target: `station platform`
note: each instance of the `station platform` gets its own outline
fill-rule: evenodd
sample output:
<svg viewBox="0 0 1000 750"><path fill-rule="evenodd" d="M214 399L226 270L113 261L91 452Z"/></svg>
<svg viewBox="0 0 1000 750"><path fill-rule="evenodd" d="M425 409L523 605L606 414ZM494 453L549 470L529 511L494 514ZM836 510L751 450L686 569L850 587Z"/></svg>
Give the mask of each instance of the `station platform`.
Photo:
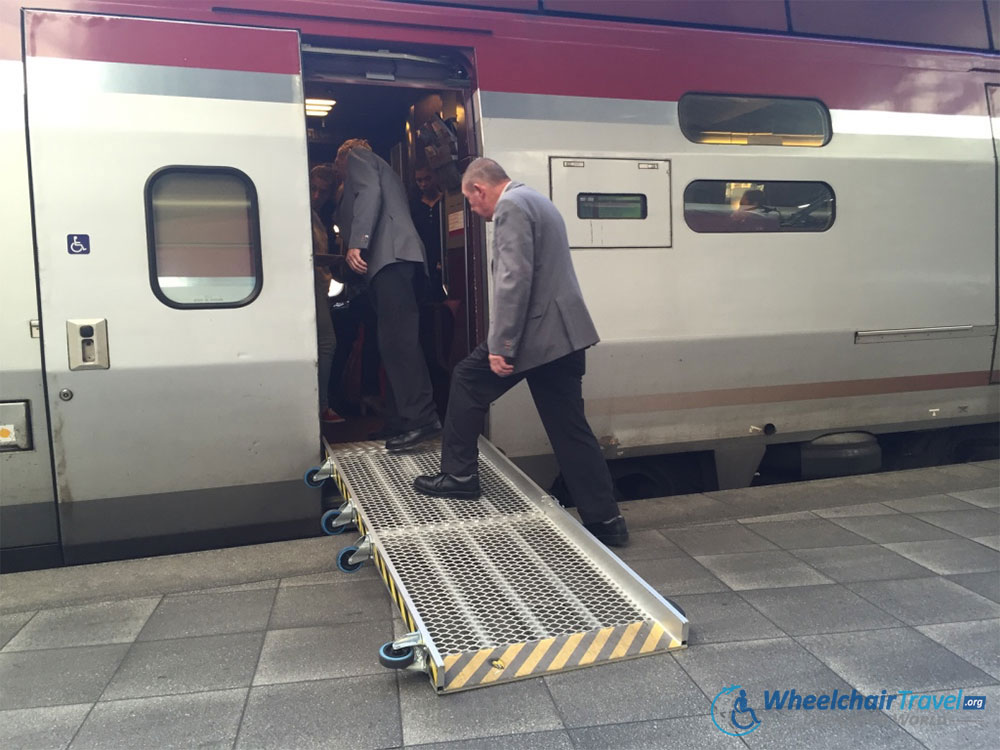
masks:
<svg viewBox="0 0 1000 750"><path fill-rule="evenodd" d="M630 502L622 505L634 542L616 553L646 583L683 609L690 621L687 649L453 694L436 695L424 674L384 670L376 656L379 646L411 630L391 602L376 565L348 575L336 569L343 537L329 537L0 576L0 745L6 748L414 748L844 748L994 748L1000 729L1000 464L995 461ZM806 694L908 692L940 704L953 695L986 699L979 710L778 710L765 707L766 691ZM740 686L759 726L740 738L718 710L732 686Z"/></svg>

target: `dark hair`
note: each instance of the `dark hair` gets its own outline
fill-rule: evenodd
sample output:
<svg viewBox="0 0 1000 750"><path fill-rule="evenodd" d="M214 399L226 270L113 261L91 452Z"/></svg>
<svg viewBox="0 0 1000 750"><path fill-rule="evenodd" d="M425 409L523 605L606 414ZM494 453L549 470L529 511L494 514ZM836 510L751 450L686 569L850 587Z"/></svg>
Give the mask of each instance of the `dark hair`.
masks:
<svg viewBox="0 0 1000 750"><path fill-rule="evenodd" d="M330 184L331 186L336 183L336 173L334 167L331 165L326 163L322 163L314 166L310 171L310 178L317 178Z"/></svg>

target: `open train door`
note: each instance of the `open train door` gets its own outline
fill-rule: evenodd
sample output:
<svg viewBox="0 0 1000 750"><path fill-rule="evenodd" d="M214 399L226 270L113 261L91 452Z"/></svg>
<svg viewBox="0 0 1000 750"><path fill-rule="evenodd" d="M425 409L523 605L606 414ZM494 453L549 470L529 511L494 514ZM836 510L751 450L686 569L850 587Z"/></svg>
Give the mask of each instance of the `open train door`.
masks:
<svg viewBox="0 0 1000 750"><path fill-rule="evenodd" d="M997 261L997 301L998 306L996 323L997 329L994 340L990 379L991 384L1000 382L1000 84L988 84L986 88L993 139L996 168L996 213L994 219L997 245L995 249Z"/></svg>
<svg viewBox="0 0 1000 750"><path fill-rule="evenodd" d="M307 165L298 32L58 12L23 12L30 158L42 318L44 365L62 541L67 562L218 545L217 531L228 528L228 543L281 538L314 526L318 497L301 485L301 469L314 461L319 449L315 323Z"/></svg>

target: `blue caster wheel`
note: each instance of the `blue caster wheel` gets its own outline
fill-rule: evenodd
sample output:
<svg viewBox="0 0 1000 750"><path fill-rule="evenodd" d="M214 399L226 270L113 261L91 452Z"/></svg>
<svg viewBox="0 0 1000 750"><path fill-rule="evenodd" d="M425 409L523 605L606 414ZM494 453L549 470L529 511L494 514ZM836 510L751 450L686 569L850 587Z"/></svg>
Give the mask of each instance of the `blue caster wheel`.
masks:
<svg viewBox="0 0 1000 750"><path fill-rule="evenodd" d="M303 478L306 485L312 488L319 488L323 486L326 480L316 480L316 474L320 471L320 467L313 467L307 470Z"/></svg>
<svg viewBox="0 0 1000 750"><path fill-rule="evenodd" d="M332 509L325 512L321 518L321 527L324 532L329 535L338 535L344 533L351 524L336 526L332 525L339 517L342 512L338 509Z"/></svg>
<svg viewBox="0 0 1000 750"><path fill-rule="evenodd" d="M403 669L411 665L415 659L415 652L412 646L408 646L398 650L394 648L392 642L387 642L380 647L378 656L380 664L385 667L393 669Z"/></svg>
<svg viewBox="0 0 1000 750"><path fill-rule="evenodd" d="M350 546L343 549L338 553L337 560L337 565L340 570L347 573L357 572L362 567L363 563L351 563L350 559L353 554L359 550L356 546Z"/></svg>

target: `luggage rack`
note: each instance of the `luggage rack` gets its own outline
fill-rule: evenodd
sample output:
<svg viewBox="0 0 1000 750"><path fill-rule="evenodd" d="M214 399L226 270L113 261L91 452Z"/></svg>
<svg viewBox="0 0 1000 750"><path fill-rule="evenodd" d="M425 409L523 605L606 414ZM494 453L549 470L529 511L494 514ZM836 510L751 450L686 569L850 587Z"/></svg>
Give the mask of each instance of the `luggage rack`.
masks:
<svg viewBox="0 0 1000 750"><path fill-rule="evenodd" d="M327 461L306 473L306 482L315 487L332 478L345 502L324 515L321 525L328 534L339 534L356 526L362 537L337 553L338 568L353 573L368 561L374 562L410 633L382 646L378 655L383 666L427 672L436 692L448 693L687 647L688 621L681 610L662 597L564 511L488 441L480 437L480 477L483 496L478 500L444 499L419 495L412 486L414 476L439 472L440 452L435 442L409 453L391 454L375 441L331 446L325 442Z"/></svg>

